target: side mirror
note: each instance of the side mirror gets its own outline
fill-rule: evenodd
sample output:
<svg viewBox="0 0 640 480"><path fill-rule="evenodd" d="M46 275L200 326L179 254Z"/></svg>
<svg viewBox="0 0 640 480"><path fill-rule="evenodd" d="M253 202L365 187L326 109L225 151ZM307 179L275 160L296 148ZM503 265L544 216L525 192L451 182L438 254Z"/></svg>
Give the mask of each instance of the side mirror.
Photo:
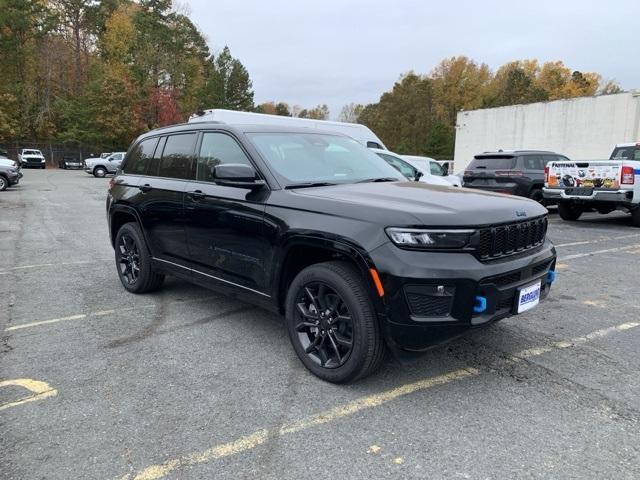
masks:
<svg viewBox="0 0 640 480"><path fill-rule="evenodd" d="M420 171L416 171L416 174L414 178L414 179L417 183L423 175L423 172Z"/></svg>
<svg viewBox="0 0 640 480"><path fill-rule="evenodd" d="M444 170L446 175L451 175L450 167L450 163L448 162L444 162L442 165L442 166Z"/></svg>
<svg viewBox="0 0 640 480"><path fill-rule="evenodd" d="M251 166L243 164L222 164L214 167L213 172L213 176L214 180L218 185L241 188L247 188L253 190L260 189L266 185L265 181L257 178L255 169Z"/></svg>

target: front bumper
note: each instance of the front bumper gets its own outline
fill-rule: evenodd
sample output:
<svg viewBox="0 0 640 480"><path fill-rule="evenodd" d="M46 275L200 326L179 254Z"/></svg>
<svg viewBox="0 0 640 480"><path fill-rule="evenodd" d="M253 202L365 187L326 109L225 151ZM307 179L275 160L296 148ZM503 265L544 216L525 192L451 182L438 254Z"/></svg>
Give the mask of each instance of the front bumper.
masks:
<svg viewBox="0 0 640 480"><path fill-rule="evenodd" d="M24 175L20 172L18 172L14 174L10 174L8 177L8 181L10 186L17 185L22 177Z"/></svg>
<svg viewBox="0 0 640 480"><path fill-rule="evenodd" d="M459 335L471 329L483 326L500 319L513 315L516 296L519 288L541 282L540 300L545 299L550 290L549 271L554 270L556 255L553 245L547 240L542 246L527 252L491 262L480 262L475 256L466 253L424 252L401 250L390 242L371 252L371 258L382 278L385 293L383 304L384 311L379 313L383 324L387 341L391 346L404 350L422 350ZM486 299L485 309L480 314L473 311L478 296Z"/></svg>

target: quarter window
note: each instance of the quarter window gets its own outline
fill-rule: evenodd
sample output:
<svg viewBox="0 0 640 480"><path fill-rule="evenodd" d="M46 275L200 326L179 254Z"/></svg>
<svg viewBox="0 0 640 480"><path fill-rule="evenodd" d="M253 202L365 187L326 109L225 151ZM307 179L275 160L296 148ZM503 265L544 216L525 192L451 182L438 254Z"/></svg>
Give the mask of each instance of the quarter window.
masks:
<svg viewBox="0 0 640 480"><path fill-rule="evenodd" d="M167 137L166 143L162 154L157 176L180 179L189 179L191 176L191 163L197 134L195 133L175 135Z"/></svg>
<svg viewBox="0 0 640 480"><path fill-rule="evenodd" d="M128 155L127 160L123 169L124 173L131 174L144 174L147 162L153 156L157 142L157 138L151 138L143 141L137 144Z"/></svg>
<svg viewBox="0 0 640 480"><path fill-rule="evenodd" d="M524 162L524 166L525 170L544 170L546 163L542 155L527 155L522 157Z"/></svg>
<svg viewBox="0 0 640 480"><path fill-rule="evenodd" d="M432 175L437 176L446 176L446 174L443 168L438 162L430 161L430 171Z"/></svg>
<svg viewBox="0 0 640 480"><path fill-rule="evenodd" d="M203 135L198 158L197 179L203 181L214 181L213 172L215 167L224 164L241 164L251 166L251 162L237 142L230 136L224 133L212 132L206 132Z"/></svg>

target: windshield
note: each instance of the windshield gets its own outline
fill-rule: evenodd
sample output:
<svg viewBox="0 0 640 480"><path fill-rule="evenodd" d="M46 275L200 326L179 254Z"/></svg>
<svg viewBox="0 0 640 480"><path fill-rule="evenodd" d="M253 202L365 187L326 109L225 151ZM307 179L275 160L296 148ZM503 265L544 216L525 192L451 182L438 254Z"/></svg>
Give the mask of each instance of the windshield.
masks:
<svg viewBox="0 0 640 480"><path fill-rule="evenodd" d="M253 133L248 135L273 172L287 185L306 183L352 183L383 178L406 181L405 177L379 157L354 140L347 137L310 133Z"/></svg>
<svg viewBox="0 0 640 480"><path fill-rule="evenodd" d="M41 155L41 152L38 150L24 150L23 153L25 155Z"/></svg>
<svg viewBox="0 0 640 480"><path fill-rule="evenodd" d="M615 148L611 156L611 159L623 159L636 160L640 160L640 148L634 145L635 146L617 147Z"/></svg>

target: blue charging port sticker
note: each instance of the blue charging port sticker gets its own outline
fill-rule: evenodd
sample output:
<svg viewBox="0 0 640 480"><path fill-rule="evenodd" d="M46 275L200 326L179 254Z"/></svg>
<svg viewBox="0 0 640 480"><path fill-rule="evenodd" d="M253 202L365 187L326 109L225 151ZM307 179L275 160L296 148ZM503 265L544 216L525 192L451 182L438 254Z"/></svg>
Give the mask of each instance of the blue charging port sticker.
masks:
<svg viewBox="0 0 640 480"><path fill-rule="evenodd" d="M476 296L475 299L474 312L477 313L481 313L485 311L487 307L487 300L485 297L481 296Z"/></svg>

